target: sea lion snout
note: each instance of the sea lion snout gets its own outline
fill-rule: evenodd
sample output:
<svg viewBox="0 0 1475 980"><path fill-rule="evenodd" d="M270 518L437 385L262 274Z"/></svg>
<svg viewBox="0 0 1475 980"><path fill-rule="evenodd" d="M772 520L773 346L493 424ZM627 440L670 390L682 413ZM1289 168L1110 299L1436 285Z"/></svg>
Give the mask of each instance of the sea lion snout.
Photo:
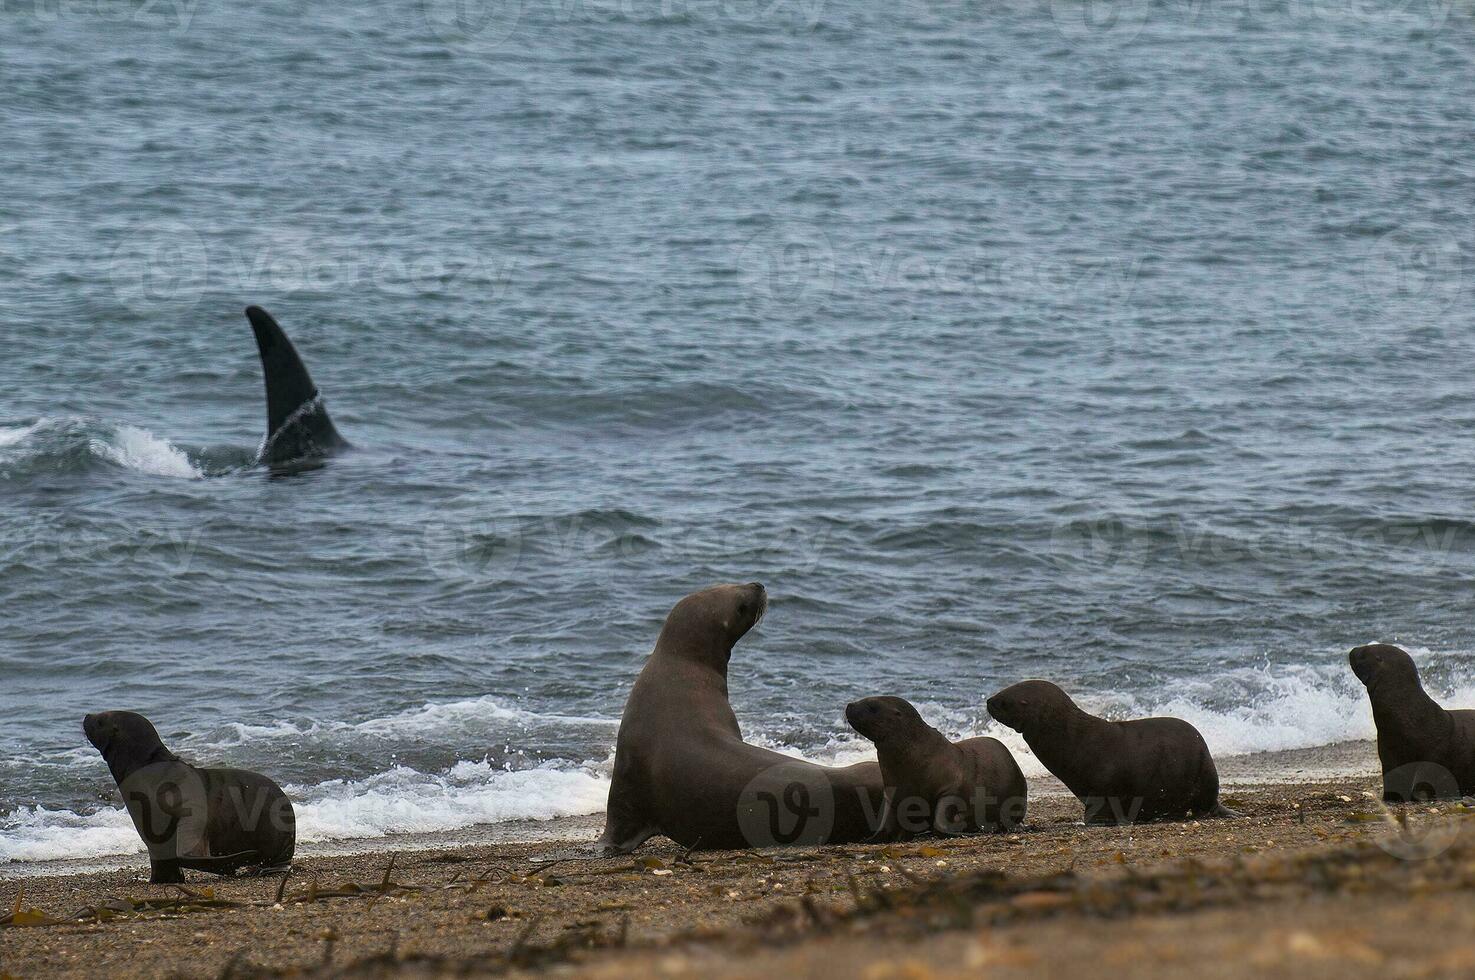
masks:
<svg viewBox="0 0 1475 980"><path fill-rule="evenodd" d="M1390 676L1401 675L1417 684L1417 671L1410 656L1401 648L1388 644L1369 644L1353 648L1349 653L1348 658L1352 671L1364 685L1369 685L1385 674Z"/></svg>
<svg viewBox="0 0 1475 980"><path fill-rule="evenodd" d="M1348 657L1350 666L1357 677L1365 683L1368 679L1370 664L1369 648L1365 646L1359 646L1351 650Z"/></svg>
<svg viewBox="0 0 1475 980"><path fill-rule="evenodd" d="M1019 726L1013 716L1010 702L1002 692L987 699L985 706L990 717L1009 728L1017 730Z"/></svg>
<svg viewBox="0 0 1475 980"><path fill-rule="evenodd" d="M872 741L885 740L909 730L912 722L920 723L921 719L912 705L903 699L889 696L878 696L863 699L849 704L846 709L846 719L855 730Z"/></svg>
<svg viewBox="0 0 1475 980"><path fill-rule="evenodd" d="M83 732L94 747L104 752L122 745L133 745L139 747L150 747L162 744L154 727L144 716L131 711L106 711L87 714L83 720Z"/></svg>
<svg viewBox="0 0 1475 980"><path fill-rule="evenodd" d="M759 582L750 582L746 587L753 595L753 600L756 605L756 609L752 611L755 622L762 619L767 610L768 604L768 596L765 586Z"/></svg>
<svg viewBox="0 0 1475 980"><path fill-rule="evenodd" d="M1059 687L1047 681L1030 680L1015 684L995 694L986 701L986 709L992 718L1009 728L1023 732L1026 726L1035 727L1045 723L1058 714L1061 706L1070 704L1070 699Z"/></svg>

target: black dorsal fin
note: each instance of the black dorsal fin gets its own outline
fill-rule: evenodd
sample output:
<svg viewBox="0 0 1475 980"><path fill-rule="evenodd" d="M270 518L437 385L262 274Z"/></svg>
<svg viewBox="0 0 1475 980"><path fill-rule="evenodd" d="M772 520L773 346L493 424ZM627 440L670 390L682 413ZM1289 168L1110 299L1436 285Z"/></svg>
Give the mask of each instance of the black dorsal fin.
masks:
<svg viewBox="0 0 1475 980"><path fill-rule="evenodd" d="M321 400L319 391L290 340L271 315L258 306L246 308L246 314L255 334L263 368L267 399L268 421L267 436L262 448L261 461L269 464L289 462L326 455L348 445L336 430Z"/></svg>

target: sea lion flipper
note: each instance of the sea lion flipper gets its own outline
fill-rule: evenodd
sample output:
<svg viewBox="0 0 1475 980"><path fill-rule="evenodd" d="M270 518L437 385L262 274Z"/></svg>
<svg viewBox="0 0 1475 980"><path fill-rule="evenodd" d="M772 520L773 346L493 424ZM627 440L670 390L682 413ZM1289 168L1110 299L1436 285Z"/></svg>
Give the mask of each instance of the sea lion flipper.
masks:
<svg viewBox="0 0 1475 980"><path fill-rule="evenodd" d="M951 837L964 836L968 830L966 790L961 784L955 783L947 786L939 793L933 805L933 830L939 837Z"/></svg>
<svg viewBox="0 0 1475 980"><path fill-rule="evenodd" d="M175 884L184 882L180 861L175 860L150 860L151 875L149 881L153 884Z"/></svg>
<svg viewBox="0 0 1475 980"><path fill-rule="evenodd" d="M606 811L606 825L602 836L593 849L594 857L613 857L631 853L651 837L660 832L659 828L645 816L632 798L631 783L634 777L617 759L616 769L611 785Z"/></svg>
<svg viewBox="0 0 1475 980"><path fill-rule="evenodd" d="M621 856L632 853L650 838L660 832L655 826L645 825L621 834L616 826L607 826L605 833L592 850L592 856L604 858Z"/></svg>
<svg viewBox="0 0 1475 980"><path fill-rule="evenodd" d="M1215 818L1230 819L1240 818L1244 815L1238 812L1225 806L1221 803L1216 803L1214 808L1208 815Z"/></svg>
<svg viewBox="0 0 1475 980"><path fill-rule="evenodd" d="M895 788L887 788L884 792L881 818L875 832L866 842L872 844L881 844L894 842L900 838L900 827L895 798L896 792Z"/></svg>

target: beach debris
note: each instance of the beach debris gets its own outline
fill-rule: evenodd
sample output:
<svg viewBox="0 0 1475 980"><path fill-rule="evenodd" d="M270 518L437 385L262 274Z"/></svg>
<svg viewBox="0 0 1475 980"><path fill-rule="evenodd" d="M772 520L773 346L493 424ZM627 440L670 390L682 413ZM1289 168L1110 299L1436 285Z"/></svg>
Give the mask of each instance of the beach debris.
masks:
<svg viewBox="0 0 1475 980"><path fill-rule="evenodd" d="M508 962L518 963L522 958L532 935L543 920L543 916L539 914L531 918L515 939L507 954Z"/></svg>
<svg viewBox="0 0 1475 980"><path fill-rule="evenodd" d="M0 919L0 927L18 928L39 927L66 924L63 920L56 919L41 911L33 908L28 909L24 907L24 898L25 890L23 884L18 893L10 913Z"/></svg>

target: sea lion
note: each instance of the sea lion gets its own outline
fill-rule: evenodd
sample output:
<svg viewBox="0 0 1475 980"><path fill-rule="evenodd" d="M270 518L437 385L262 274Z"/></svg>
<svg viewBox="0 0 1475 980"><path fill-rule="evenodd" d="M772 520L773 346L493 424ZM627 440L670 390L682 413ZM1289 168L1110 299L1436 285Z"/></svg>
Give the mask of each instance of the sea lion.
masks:
<svg viewBox="0 0 1475 980"><path fill-rule="evenodd" d="M879 765L873 761L843 768L822 767L745 743L728 698L727 667L734 646L765 614L768 598L762 584L720 585L685 597L670 611L653 651L630 692L619 730L605 828L595 852L607 856L629 853L658 833L684 846L712 849L867 841L875 832L884 795Z"/></svg>
<svg viewBox="0 0 1475 980"><path fill-rule="evenodd" d="M1391 802L1475 796L1475 710L1445 710L1424 691L1413 659L1404 650L1386 643L1355 647L1349 654L1349 664L1368 692L1377 731L1377 744L1383 776L1385 800Z"/></svg>
<svg viewBox="0 0 1475 980"><path fill-rule="evenodd" d="M1237 815L1218 803L1219 780L1214 762L1201 734L1185 720L1166 717L1114 722L1085 713L1058 685L1033 679L1010 687L988 699L987 710L995 720L1021 733L1038 759L1084 804L1087 824L1122 824L1189 817Z"/></svg>
<svg viewBox="0 0 1475 980"><path fill-rule="evenodd" d="M295 812L280 786L265 776L243 770L196 768L169 751L162 743L153 725L144 716L125 710L88 714L83 721L84 734L103 756L119 788L132 821L148 849L153 883L183 882L182 868L222 875L232 874L243 868L274 869L287 867L295 851Z"/></svg>
<svg viewBox="0 0 1475 980"><path fill-rule="evenodd" d="M267 433L258 453L258 463L276 468L297 467L350 448L332 422L320 393L290 340L268 312L253 305L245 311L256 338L266 386L268 417Z"/></svg>
<svg viewBox="0 0 1475 980"><path fill-rule="evenodd" d="M1027 781L1007 747L991 737L970 738L954 743L924 721L913 705L899 697L870 697L847 705L846 718L855 730L875 743L886 792L884 815L875 839L887 841L905 839L930 831L945 835L1012 829L1024 819L1027 802Z"/></svg>

